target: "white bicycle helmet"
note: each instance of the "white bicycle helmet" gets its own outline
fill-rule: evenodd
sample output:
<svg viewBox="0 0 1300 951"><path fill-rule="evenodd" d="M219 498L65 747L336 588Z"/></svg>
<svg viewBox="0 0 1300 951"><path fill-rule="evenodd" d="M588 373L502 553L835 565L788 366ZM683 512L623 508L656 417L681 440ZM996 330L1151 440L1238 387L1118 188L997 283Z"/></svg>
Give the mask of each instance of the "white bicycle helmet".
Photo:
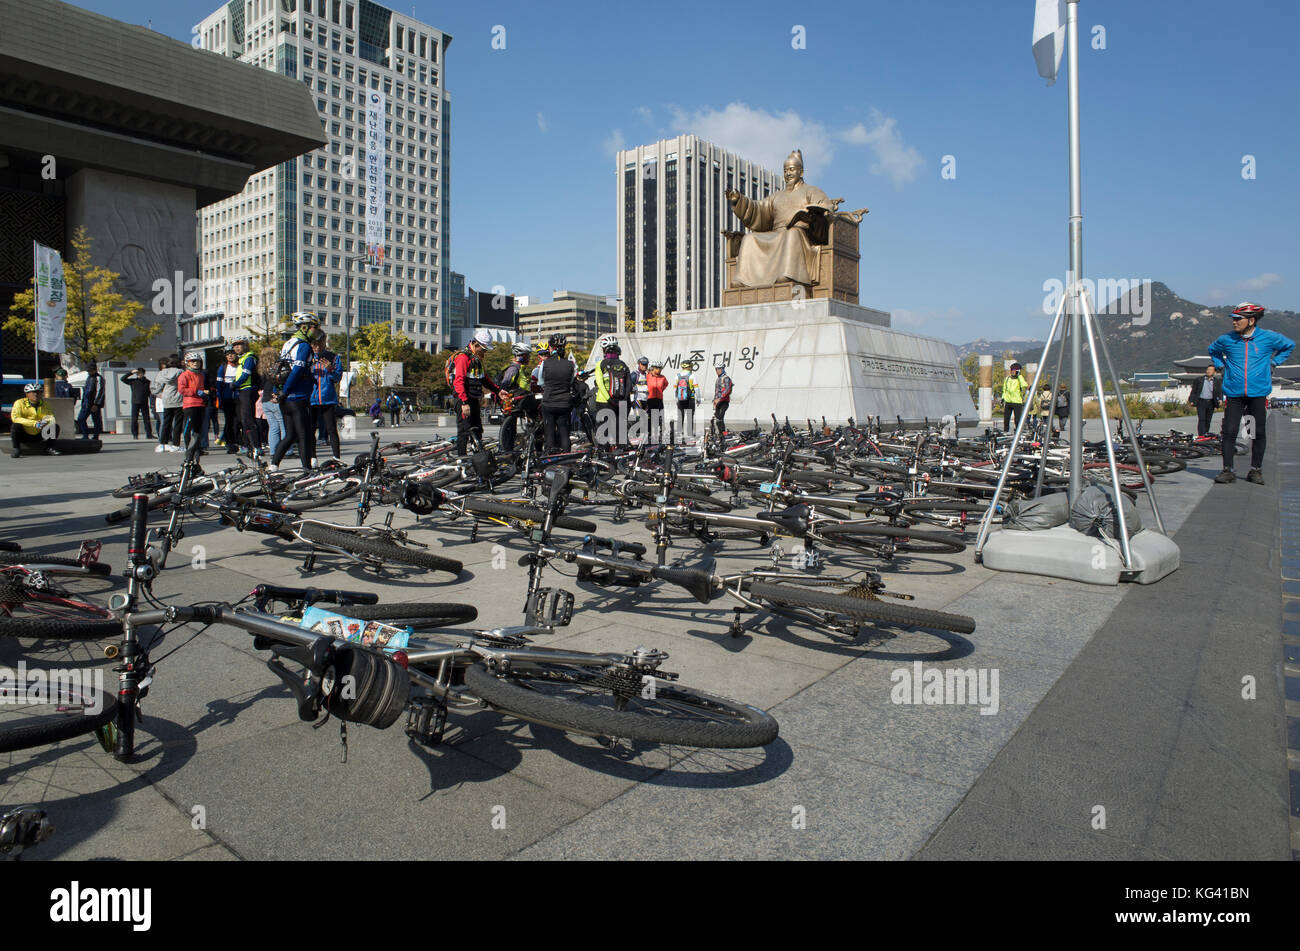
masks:
<svg viewBox="0 0 1300 951"><path fill-rule="evenodd" d="M204 361L203 351L193 350L187 352L184 357L184 363L197 362L201 365Z"/></svg>
<svg viewBox="0 0 1300 951"><path fill-rule="evenodd" d="M40 383L30 382L24 385L24 393L38 392L37 393L43 392L43 387Z"/></svg>
<svg viewBox="0 0 1300 951"><path fill-rule="evenodd" d="M606 352L618 346L617 337L611 333L601 337L597 344L602 352Z"/></svg>
<svg viewBox="0 0 1300 951"><path fill-rule="evenodd" d="M227 344L232 346L236 343L242 342L246 344L250 342L250 334L245 330L237 330L227 337Z"/></svg>
<svg viewBox="0 0 1300 951"><path fill-rule="evenodd" d="M315 314L311 312L295 312L292 317L293 322L295 326L300 327L311 325L320 326L321 322L319 317Z"/></svg>
<svg viewBox="0 0 1300 951"><path fill-rule="evenodd" d="M473 340L483 347L490 349L494 346L491 334L487 329L480 329L475 332Z"/></svg>
<svg viewBox="0 0 1300 951"><path fill-rule="evenodd" d="M512 345L512 353L517 356L527 356L531 355L532 351L531 345L521 339Z"/></svg>

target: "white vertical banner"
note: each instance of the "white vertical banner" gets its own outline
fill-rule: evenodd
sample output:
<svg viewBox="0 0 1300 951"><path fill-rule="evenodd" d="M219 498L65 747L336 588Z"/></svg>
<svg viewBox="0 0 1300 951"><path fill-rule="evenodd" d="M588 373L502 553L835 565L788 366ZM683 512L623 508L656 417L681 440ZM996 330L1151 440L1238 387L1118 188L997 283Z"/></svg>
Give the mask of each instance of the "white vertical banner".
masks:
<svg viewBox="0 0 1300 951"><path fill-rule="evenodd" d="M36 279L36 350L57 353L65 353L64 335L67 303L63 267L60 255L56 250L34 242L34 264Z"/></svg>
<svg viewBox="0 0 1300 951"><path fill-rule="evenodd" d="M385 128L386 96L382 91L372 90L367 93L365 130L366 164L366 238L367 252L372 266L382 265L384 259L386 190L385 183L385 171L386 135Z"/></svg>
<svg viewBox="0 0 1300 951"><path fill-rule="evenodd" d="M1032 50L1039 74L1048 80L1048 85L1054 84L1063 54L1066 18L1065 13L1065 0L1036 0Z"/></svg>

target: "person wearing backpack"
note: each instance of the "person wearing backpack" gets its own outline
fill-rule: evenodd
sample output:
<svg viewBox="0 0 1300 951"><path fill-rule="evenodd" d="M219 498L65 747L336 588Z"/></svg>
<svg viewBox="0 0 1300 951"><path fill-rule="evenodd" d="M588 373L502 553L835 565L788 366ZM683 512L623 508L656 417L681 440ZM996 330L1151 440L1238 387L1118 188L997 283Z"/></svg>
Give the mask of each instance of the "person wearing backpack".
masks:
<svg viewBox="0 0 1300 951"><path fill-rule="evenodd" d="M390 415L390 426L393 428L400 428L400 417L402 406L401 398L394 392L390 392L385 403Z"/></svg>
<svg viewBox="0 0 1300 951"><path fill-rule="evenodd" d="M236 356L236 370L232 384L233 395L237 402L237 410L243 444L250 458L256 458L260 449L260 428L257 423L256 406L261 384L257 357L249 350L249 336L247 331L239 331L229 339Z"/></svg>
<svg viewBox="0 0 1300 951"><path fill-rule="evenodd" d="M281 389L280 403L285 422L286 434L273 455L269 469L275 472L291 446L297 443L302 469L310 469L314 453L314 438L309 411L311 393L314 386L314 379L310 367L312 359L311 341L320 331L320 318L312 312L298 312L293 315L296 332L283 344L277 367L284 373Z"/></svg>
<svg viewBox="0 0 1300 951"><path fill-rule="evenodd" d="M451 361L452 388L458 403L458 415L456 449L458 455L463 456L467 454L469 435L473 431L481 443L483 431L481 412L481 402L485 386L498 396L501 391L495 380L485 374L482 365L482 357L492 346L491 333L485 329L478 329L465 350L458 352Z"/></svg>
<svg viewBox="0 0 1300 951"><path fill-rule="evenodd" d="M596 406L595 417L598 441L610 448L616 448L624 442L619 428L625 424L632 391L632 372L621 358L621 347L613 336L602 337L601 346L604 357L595 372L596 389L595 402ZM609 429L612 425L612 435Z"/></svg>
<svg viewBox="0 0 1300 951"><path fill-rule="evenodd" d="M677 427L679 436L683 443L692 442L694 435L694 416L696 405L696 386L692 374L691 364L683 364L677 375L674 388L677 410Z"/></svg>
<svg viewBox="0 0 1300 951"><path fill-rule="evenodd" d="M648 438L651 443L663 444L663 433L664 395L669 380L662 374L663 359L652 361L646 377L646 392L645 407L649 420Z"/></svg>
<svg viewBox="0 0 1300 951"><path fill-rule="evenodd" d="M1056 435L1067 431L1070 408L1070 395L1066 384L1060 383L1055 399Z"/></svg>

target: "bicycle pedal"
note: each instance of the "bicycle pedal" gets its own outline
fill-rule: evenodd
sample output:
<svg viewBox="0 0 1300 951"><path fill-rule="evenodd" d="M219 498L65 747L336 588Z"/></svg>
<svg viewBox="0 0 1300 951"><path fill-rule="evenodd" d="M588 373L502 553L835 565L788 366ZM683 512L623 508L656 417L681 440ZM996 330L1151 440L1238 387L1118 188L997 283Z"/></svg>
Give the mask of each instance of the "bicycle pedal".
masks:
<svg viewBox="0 0 1300 951"><path fill-rule="evenodd" d="M529 598L526 608L527 621L530 625L548 627L560 627L567 626L572 618L575 599L572 593L562 589L542 588Z"/></svg>

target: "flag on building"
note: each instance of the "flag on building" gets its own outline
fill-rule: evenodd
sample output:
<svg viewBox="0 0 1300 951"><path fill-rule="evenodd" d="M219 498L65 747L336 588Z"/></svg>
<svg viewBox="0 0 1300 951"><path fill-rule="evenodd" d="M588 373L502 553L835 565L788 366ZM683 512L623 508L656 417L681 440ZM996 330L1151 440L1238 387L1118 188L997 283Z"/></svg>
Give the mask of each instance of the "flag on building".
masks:
<svg viewBox="0 0 1300 951"><path fill-rule="evenodd" d="M1036 0L1032 50L1039 74L1048 80L1048 85L1054 84L1063 54L1065 27L1065 0Z"/></svg>
<svg viewBox="0 0 1300 951"><path fill-rule="evenodd" d="M366 152L366 244L371 266L382 266L384 256L386 190L385 183L385 168L386 134L385 126L386 96L382 91L369 91L367 95L365 132Z"/></svg>
<svg viewBox="0 0 1300 951"><path fill-rule="evenodd" d="M63 267L60 255L56 250L34 242L34 264L36 279L35 312L36 316L36 350L46 352L65 353L64 334L67 304Z"/></svg>

